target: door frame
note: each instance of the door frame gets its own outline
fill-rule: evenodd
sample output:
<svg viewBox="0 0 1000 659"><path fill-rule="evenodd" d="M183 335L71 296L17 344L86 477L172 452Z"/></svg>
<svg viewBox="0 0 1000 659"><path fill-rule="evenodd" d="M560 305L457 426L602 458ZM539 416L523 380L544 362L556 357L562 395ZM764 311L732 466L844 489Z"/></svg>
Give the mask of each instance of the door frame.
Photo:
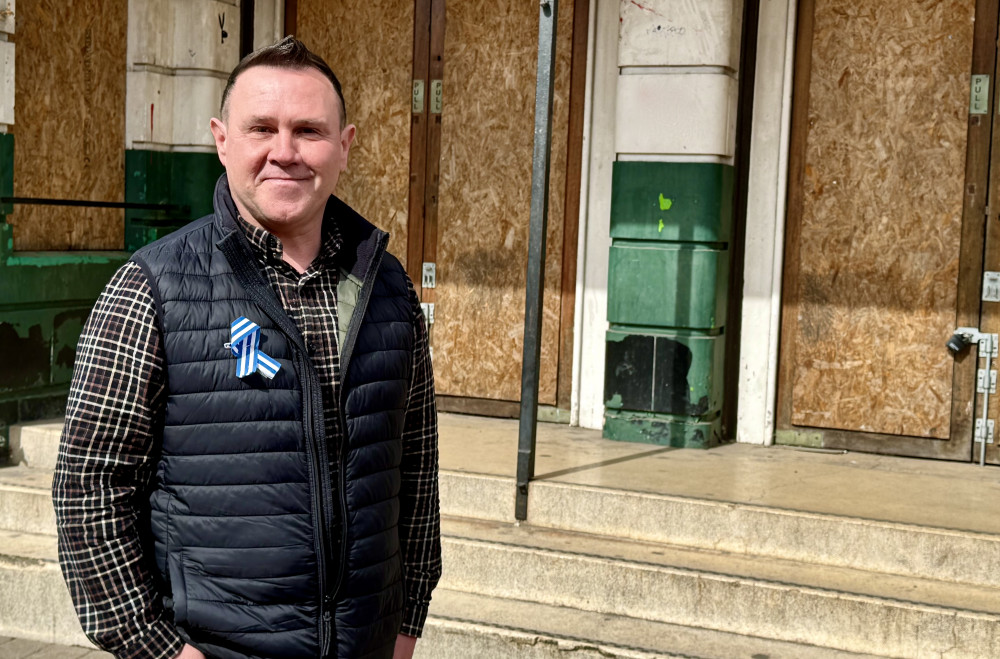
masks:
<svg viewBox="0 0 1000 659"><path fill-rule="evenodd" d="M560 282L560 313L558 338L556 409L568 411L571 407L573 351L579 226L590 0L575 0L572 27L566 174L564 199L562 260ZM437 226L437 197L441 143L440 114L437 121L431 121L426 101L423 114L414 113L411 120L410 209L408 221L407 271L422 302L434 302L434 291L421 288L421 273L424 260L435 261ZM431 80L443 78L443 56L445 32L445 0L415 0L415 13L413 71L414 80L424 80L425 95L429 94ZM519 414L519 401L438 395L439 410L487 416L516 418Z"/></svg>
<svg viewBox="0 0 1000 659"><path fill-rule="evenodd" d="M797 14L797 32L795 49L787 211L785 235L781 332L778 371L777 430L807 433L814 437L818 434L821 447L907 456L967 461L972 458L977 358L975 351L969 350L956 357L953 368L951 421L948 440L792 425L792 382L798 320L797 284L800 272L799 244L801 239L806 145L808 135L809 103L815 0L801 0ZM956 311L956 326L980 326L980 290L983 269L986 226L986 202L989 179L989 161L993 122L969 116ZM997 50L998 0L976 0L974 31L971 74L994 74ZM994 116L994 100L991 94L989 116Z"/></svg>

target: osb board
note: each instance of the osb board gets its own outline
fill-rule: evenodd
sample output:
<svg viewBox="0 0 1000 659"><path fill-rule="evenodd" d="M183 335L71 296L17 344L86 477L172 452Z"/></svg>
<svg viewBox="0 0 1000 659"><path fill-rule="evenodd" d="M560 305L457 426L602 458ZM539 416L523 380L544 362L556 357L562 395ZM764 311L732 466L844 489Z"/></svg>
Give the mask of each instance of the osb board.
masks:
<svg viewBox="0 0 1000 659"><path fill-rule="evenodd" d="M943 345L955 322L974 5L972 0L933 3L912 1L876 5L849 0L817 0L815 15L797 290L798 320L795 338L791 422L796 425L944 439L949 435L953 361Z"/></svg>
<svg viewBox="0 0 1000 659"><path fill-rule="evenodd" d="M121 202L124 198L125 111L127 0L35 0L18 4L16 16L15 123L14 196ZM119 209L17 205L8 220L13 225L15 250L122 249L124 242L124 213Z"/></svg>
<svg viewBox="0 0 1000 659"><path fill-rule="evenodd" d="M405 264L406 256L409 183L411 73L412 69L413 0L373 0L361 3L320 0L298 0L297 36L328 62L340 81L345 95L348 122L357 125L357 136L350 152L347 170L338 183L337 195L373 223L390 234L389 250Z"/></svg>
<svg viewBox="0 0 1000 659"><path fill-rule="evenodd" d="M529 227L538 18L538 4L519 0L468 0L447 3L445 42L441 174L438 230L436 307L432 338L437 389L441 394L519 401L524 322L525 278ZM539 399L543 404L555 404L556 396L569 79L573 4L559 3L552 151Z"/></svg>

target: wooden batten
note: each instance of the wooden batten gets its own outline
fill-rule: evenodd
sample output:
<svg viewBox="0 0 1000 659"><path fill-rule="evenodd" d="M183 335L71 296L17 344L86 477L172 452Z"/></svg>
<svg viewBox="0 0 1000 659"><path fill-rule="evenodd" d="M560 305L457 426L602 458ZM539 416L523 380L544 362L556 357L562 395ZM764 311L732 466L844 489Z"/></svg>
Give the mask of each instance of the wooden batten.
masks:
<svg viewBox="0 0 1000 659"><path fill-rule="evenodd" d="M333 3L322 0L296 0L296 28L298 37L328 62L342 84L349 122L357 126L357 136L350 153L348 167L338 183L337 195L373 223L390 234L389 251L405 263L406 259L409 184L411 71L412 67L413 0L375 0L363 3Z"/></svg>
<svg viewBox="0 0 1000 659"><path fill-rule="evenodd" d="M127 1L77 0L37 0L17 4L15 91L17 102L17 138L14 156L14 196L113 202L124 202L125 109ZM14 245L16 250L122 249L124 245L124 215L122 210L58 206L17 205L7 219L14 228Z"/></svg>
<svg viewBox="0 0 1000 659"><path fill-rule="evenodd" d="M568 120L563 250L561 284L560 332L558 365L557 406L563 409L569 409L571 405L573 352L580 204L580 193L583 151L584 118L589 10L589 3L581 2L574 5Z"/></svg>
<svg viewBox="0 0 1000 659"><path fill-rule="evenodd" d="M968 107L968 77L971 65L975 2L862 4L848 0L820 0L802 3L809 46L807 89L796 87L795 132L787 241L782 363L782 420L789 425L945 440L951 433L953 360L942 345L955 325L962 243Z"/></svg>
<svg viewBox="0 0 1000 659"><path fill-rule="evenodd" d="M436 317L444 319L434 327L435 367L438 391L445 395L519 400L523 335L525 275L530 204L537 38L537 3L472 1L448 4L445 46L444 94L437 250ZM556 404L566 152L573 5L567 1L559 6L550 196L541 359L540 403Z"/></svg>

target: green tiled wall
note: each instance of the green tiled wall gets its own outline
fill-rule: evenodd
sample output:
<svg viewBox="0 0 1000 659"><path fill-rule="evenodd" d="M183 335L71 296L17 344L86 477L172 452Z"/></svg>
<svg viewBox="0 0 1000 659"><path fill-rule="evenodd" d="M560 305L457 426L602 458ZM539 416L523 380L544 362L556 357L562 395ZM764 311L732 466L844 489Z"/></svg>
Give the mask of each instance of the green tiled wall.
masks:
<svg viewBox="0 0 1000 659"><path fill-rule="evenodd" d="M608 318L605 388L605 436L613 439L689 447L709 447L719 442L724 385L725 330L730 256L728 248L732 227L733 167L709 163L618 162L614 163L611 220L612 246L609 253Z"/></svg>
<svg viewBox="0 0 1000 659"><path fill-rule="evenodd" d="M63 413L79 335L95 300L113 273L128 259L130 252L212 211L212 195L217 177L224 171L215 154L126 151L126 202L173 204L183 208L172 212L126 210L126 252L14 252L11 227L4 221L12 207L0 204L0 362L5 365L0 371L0 463L6 457L9 426L22 421L59 416ZM15 145L14 135L0 134L0 196L13 196L13 156Z"/></svg>
<svg viewBox="0 0 1000 659"><path fill-rule="evenodd" d="M180 210L170 212L139 210L126 210L125 243L126 249L132 251L170 233L190 221L211 213L215 182L224 170L215 153L184 153L143 150L127 150L126 155L126 202L180 205Z"/></svg>

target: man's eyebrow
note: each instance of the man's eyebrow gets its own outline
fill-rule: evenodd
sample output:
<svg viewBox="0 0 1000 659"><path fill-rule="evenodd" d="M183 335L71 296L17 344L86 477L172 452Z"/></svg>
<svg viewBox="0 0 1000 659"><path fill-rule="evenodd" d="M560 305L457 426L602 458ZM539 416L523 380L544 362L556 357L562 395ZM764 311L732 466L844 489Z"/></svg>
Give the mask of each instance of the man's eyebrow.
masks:
<svg viewBox="0 0 1000 659"><path fill-rule="evenodd" d="M297 127L303 126L308 127L326 127L330 122L324 118L305 118L294 121L293 125ZM278 120L275 117L267 115L254 115L249 117L245 120L246 125L253 125L274 123Z"/></svg>

